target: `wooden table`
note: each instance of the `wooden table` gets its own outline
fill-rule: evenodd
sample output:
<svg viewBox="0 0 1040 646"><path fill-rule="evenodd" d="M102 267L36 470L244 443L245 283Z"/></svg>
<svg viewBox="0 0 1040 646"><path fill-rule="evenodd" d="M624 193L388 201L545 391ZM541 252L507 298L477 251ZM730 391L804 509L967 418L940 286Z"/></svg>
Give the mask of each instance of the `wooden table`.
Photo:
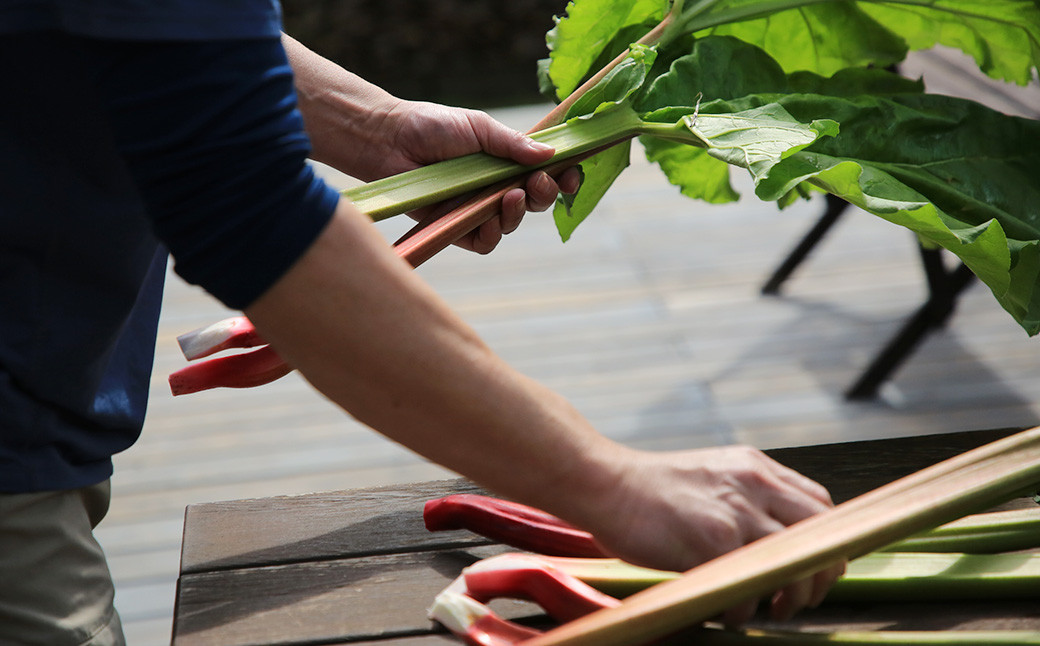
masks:
<svg viewBox="0 0 1040 646"><path fill-rule="evenodd" d="M426 618L426 609L439 591L473 561L507 550L466 532L427 533L420 514L425 500L457 492L474 492L478 489L462 479L340 492L190 505L187 509L173 637L176 646L266 644L334 644L357 643L384 646L426 646L436 644L459 644ZM948 457L1014 432L1007 429L885 440L857 442L767 451L774 458L828 486L837 503ZM951 629L1007 628L1040 630L1040 604L1004 601L978 604L826 605L787 626L876 629ZM507 617L531 616L534 607L517 601L493 606ZM1008 504L1015 507L1034 504L1027 497Z"/></svg>

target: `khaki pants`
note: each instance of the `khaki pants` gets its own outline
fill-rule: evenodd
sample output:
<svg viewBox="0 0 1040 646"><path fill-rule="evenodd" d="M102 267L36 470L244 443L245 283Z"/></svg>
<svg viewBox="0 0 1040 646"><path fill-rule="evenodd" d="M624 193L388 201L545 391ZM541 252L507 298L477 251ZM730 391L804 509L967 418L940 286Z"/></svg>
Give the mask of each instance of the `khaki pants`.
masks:
<svg viewBox="0 0 1040 646"><path fill-rule="evenodd" d="M51 646L120 646L125 643L120 622L113 605L114 589L105 556L91 532L108 511L111 485L107 482L77 490L21 494L0 494L0 646L40 645Z"/></svg>

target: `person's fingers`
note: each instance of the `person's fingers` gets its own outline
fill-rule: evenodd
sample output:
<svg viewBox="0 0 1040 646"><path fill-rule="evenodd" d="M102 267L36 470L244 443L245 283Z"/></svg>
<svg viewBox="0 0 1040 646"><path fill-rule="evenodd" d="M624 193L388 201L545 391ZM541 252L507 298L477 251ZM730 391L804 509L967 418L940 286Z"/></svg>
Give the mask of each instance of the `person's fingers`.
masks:
<svg viewBox="0 0 1040 646"><path fill-rule="evenodd" d="M768 458L764 458L768 469L759 473L760 485L764 490L755 499L760 500L762 505L769 514L784 525L789 526L807 518L831 509L833 505L829 494L826 489L814 481Z"/></svg>
<svg viewBox="0 0 1040 646"><path fill-rule="evenodd" d="M831 506L822 502L816 497L799 488L778 484L776 488L766 492L764 504L767 513L785 526L790 526L812 516L830 510Z"/></svg>
<svg viewBox="0 0 1040 646"><path fill-rule="evenodd" d="M815 481L794 470L774 461L773 464L773 473L786 483L803 491L822 503L827 507L833 506L832 498L826 488Z"/></svg>
<svg viewBox="0 0 1040 646"><path fill-rule="evenodd" d="M796 613L807 606L813 597L814 593L815 577L813 576L793 583L783 588L774 595L770 609L770 617L777 621L786 621L793 617Z"/></svg>
<svg viewBox="0 0 1040 646"><path fill-rule="evenodd" d="M517 131L502 124L483 112L470 110L466 114L475 137L482 150L492 155L511 159L522 164L538 164L551 158L555 151L553 147L537 141Z"/></svg>
<svg viewBox="0 0 1040 646"><path fill-rule="evenodd" d="M740 514L739 519L743 536L743 544L747 544L774 533L784 530L787 526L758 508L749 506L745 509L738 510Z"/></svg>
<svg viewBox="0 0 1040 646"><path fill-rule="evenodd" d="M814 608L820 605L824 600L831 587L846 571L846 563L842 562L824 570L819 572L814 575L814 589L813 594L808 603L808 607Z"/></svg>
<svg viewBox="0 0 1040 646"><path fill-rule="evenodd" d="M502 234L509 234L516 230L519 226L529 207L530 195L525 193L523 189L516 188L509 191L503 196L502 209L499 219L499 225Z"/></svg>
<svg viewBox="0 0 1040 646"><path fill-rule="evenodd" d="M758 601L749 601L729 609L722 613L720 619L723 624L730 628L738 628L752 619L757 611Z"/></svg>
<svg viewBox="0 0 1040 646"><path fill-rule="evenodd" d="M488 254L496 247L501 240L502 235L502 231L499 218L496 217L486 222L479 227L474 235L472 245L472 251L481 254Z"/></svg>
<svg viewBox="0 0 1040 646"><path fill-rule="evenodd" d="M554 180L544 172L538 171L529 177L526 184L527 194L527 210L535 212L541 212L546 210L553 205L559 192L559 188Z"/></svg>
<svg viewBox="0 0 1040 646"><path fill-rule="evenodd" d="M776 594L773 599L771 609L771 617L777 621L786 621L805 608L816 608L822 603L834 582L845 572L846 564L842 562L824 570L819 571L812 576L787 586Z"/></svg>
<svg viewBox="0 0 1040 646"><path fill-rule="evenodd" d="M560 192L567 194L573 194L577 192L580 187L582 175L579 167L573 167L566 170L557 177L557 182Z"/></svg>

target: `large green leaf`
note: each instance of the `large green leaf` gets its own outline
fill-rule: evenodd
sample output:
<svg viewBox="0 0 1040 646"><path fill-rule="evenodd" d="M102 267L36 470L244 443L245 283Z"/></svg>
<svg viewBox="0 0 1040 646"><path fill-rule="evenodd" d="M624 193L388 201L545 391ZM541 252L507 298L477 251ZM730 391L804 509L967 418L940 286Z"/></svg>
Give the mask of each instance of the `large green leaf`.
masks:
<svg viewBox="0 0 1040 646"><path fill-rule="evenodd" d="M624 28L643 23L649 19L659 19L663 16L666 3L662 0L578 0L568 3L565 17L557 19L557 24L547 35L547 44L550 51L549 77L556 88L557 98L562 99L574 91L588 74L593 63Z"/></svg>
<svg viewBox="0 0 1040 646"><path fill-rule="evenodd" d="M787 71L805 70L827 75L848 67L871 65L885 67L903 59L908 51L905 41L897 35L899 31L886 29L868 15L854 1L803 6L773 13L761 18L723 24L698 32L697 36L716 35L730 35L762 48ZM709 12L702 20L708 20L724 11L767 4L757 0L745 0L741 2L724 2L719 4L714 12Z"/></svg>
<svg viewBox="0 0 1040 646"><path fill-rule="evenodd" d="M828 74L841 67L867 64L885 65L902 59L899 48L921 49L941 44L961 49L975 57L981 69L994 77L1026 83L1040 62L1040 8L1035 0L860 0L853 2L826 0L721 0L706 11L686 21L685 30L695 33L705 29L712 33L733 35L764 48L789 71L801 69Z"/></svg>
<svg viewBox="0 0 1040 646"><path fill-rule="evenodd" d="M840 129L835 121L825 119L815 120L807 125L798 121L779 104L773 103L738 112L695 114L684 117L682 123L707 146L708 153L721 161L747 169L755 180L756 185L761 185L769 180L773 170L781 161L808 147L822 137L835 137Z"/></svg>
<svg viewBox="0 0 1040 646"><path fill-rule="evenodd" d="M719 204L737 201L741 195L733 188L730 178L729 165L709 155L706 150L685 144L652 137L641 137L641 142L648 160L658 165L671 183L677 186L682 194L693 199L700 199L712 204Z"/></svg>
<svg viewBox="0 0 1040 646"><path fill-rule="evenodd" d="M754 169L757 196L766 200L778 200L805 181L885 219L905 227L956 254L990 287L997 299L1031 335L1040 332L1040 142L1040 122L1006 116L969 101L929 95L847 98L795 94L762 96L705 105L703 110L727 114L754 106L781 105L802 122L825 114L841 122L841 134L778 160L758 157L759 168ZM731 145L714 152L718 157L741 164ZM749 132L750 151L758 146Z"/></svg>
<svg viewBox="0 0 1040 646"><path fill-rule="evenodd" d="M938 43L958 48L973 56L983 71L997 78L1026 83L1040 66L1040 7L1035 0L737 0L687 1L677 29L670 30L662 47L685 34L734 36L764 49L788 71L805 70L827 75L846 67L871 65L883 67L902 60L908 48L923 49ZM569 95L596 65L604 63L604 49L619 48L619 37L632 43L664 16L661 0L573 0L547 37L551 60L547 70L559 98Z"/></svg>
<svg viewBox="0 0 1040 646"><path fill-rule="evenodd" d="M628 140L581 163L582 185L575 195L562 195L554 207L554 219L559 233L563 241L567 241L575 229L591 213L613 183L629 164L631 144ZM632 49L632 54L585 94L571 107L568 116L594 113L598 111L616 109L624 103L624 109L629 110L628 104L634 95L643 85L656 57L656 49L635 45Z"/></svg>
<svg viewBox="0 0 1040 646"><path fill-rule="evenodd" d="M580 167L583 175L581 189L573 196L561 195L553 212L553 217L562 241L566 242L577 227L592 212L614 181L630 163L631 141L625 141L583 162Z"/></svg>
<svg viewBox="0 0 1040 646"><path fill-rule="evenodd" d="M1040 7L1035 0L931 0L925 5L876 2L863 2L863 10L884 26L903 37L913 49L923 49L939 44L957 48L971 55L983 71L993 77L1024 85L1029 81L1040 64Z"/></svg>
<svg viewBox="0 0 1040 646"><path fill-rule="evenodd" d="M762 50L731 37L707 37L694 42L689 53L674 60L667 73L658 76L636 102L636 107L649 120L674 123L701 100L736 99L750 94L800 92L852 96L870 93L892 94L921 92L922 84L879 70L845 70L829 77L803 72L786 75L777 63ZM644 137L643 142L649 160L658 163L670 182L678 186L684 195L714 203L728 202L739 198L730 181L728 165L711 157L703 150L683 144ZM677 111L666 106L684 106Z"/></svg>

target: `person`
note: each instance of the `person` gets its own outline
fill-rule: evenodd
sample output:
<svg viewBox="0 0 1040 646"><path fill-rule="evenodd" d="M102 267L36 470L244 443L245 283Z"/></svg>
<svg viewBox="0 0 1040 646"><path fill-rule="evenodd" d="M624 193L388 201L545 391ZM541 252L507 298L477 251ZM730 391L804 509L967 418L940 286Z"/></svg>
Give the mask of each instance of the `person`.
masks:
<svg viewBox="0 0 1040 646"><path fill-rule="evenodd" d="M635 563L683 570L831 507L825 489L746 446L662 453L636 451L605 438L562 397L507 365L393 252L365 215L315 177L308 156L365 181L478 149L533 165L553 153L480 112L397 99L283 36L276 0L158 0L151 2L0 1L0 43L8 89L0 114L0 423L0 644L120 644L123 640L107 565L91 532L107 511L111 456L133 444L142 428L167 256L180 276L247 315L264 337L324 395L380 433L504 496L540 507L592 532L605 549ZM555 180L537 172L502 201L502 214L459 244L486 254L531 210L546 209L560 189L574 190L574 172ZM772 601L778 617L820 602L840 565L784 588ZM755 607L749 603L726 616L738 623Z"/></svg>

